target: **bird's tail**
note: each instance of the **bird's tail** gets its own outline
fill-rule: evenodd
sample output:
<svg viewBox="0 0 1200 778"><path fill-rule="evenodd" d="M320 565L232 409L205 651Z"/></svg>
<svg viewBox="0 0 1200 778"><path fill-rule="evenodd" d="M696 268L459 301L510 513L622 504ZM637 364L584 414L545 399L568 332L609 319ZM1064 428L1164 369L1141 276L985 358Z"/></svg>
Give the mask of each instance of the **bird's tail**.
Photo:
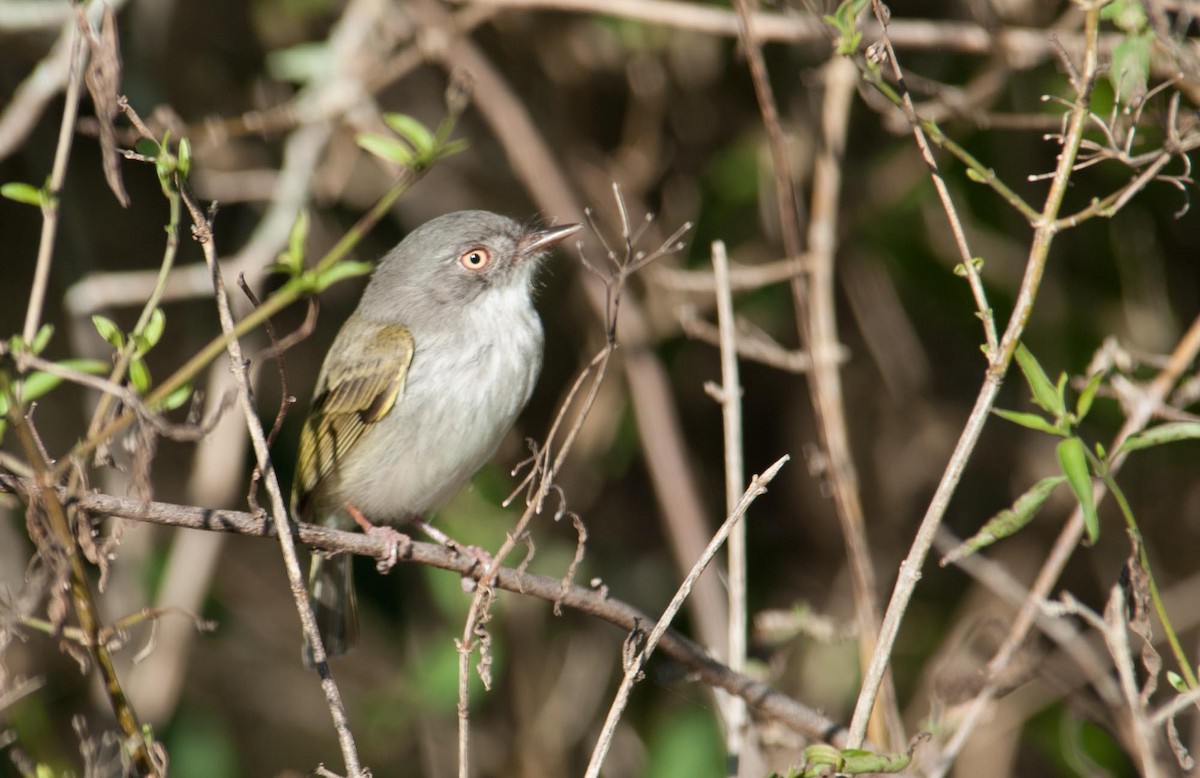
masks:
<svg viewBox="0 0 1200 778"><path fill-rule="evenodd" d="M356 599L352 571L353 554L343 554L330 558L318 553L313 555L308 584L308 590L318 629L326 654L331 657L343 654L357 643L359 632ZM311 646L306 637L303 648L303 659L307 667L313 667L314 663Z"/></svg>

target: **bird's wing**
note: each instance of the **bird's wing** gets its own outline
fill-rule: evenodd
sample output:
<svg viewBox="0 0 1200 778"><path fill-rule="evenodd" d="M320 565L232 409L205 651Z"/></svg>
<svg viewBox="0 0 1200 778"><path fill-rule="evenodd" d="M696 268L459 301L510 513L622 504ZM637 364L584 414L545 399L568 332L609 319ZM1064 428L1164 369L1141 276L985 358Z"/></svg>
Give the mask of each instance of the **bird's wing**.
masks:
<svg viewBox="0 0 1200 778"><path fill-rule="evenodd" d="M301 434L292 502L300 514L306 513L308 500L324 479L332 473L370 426L383 418L394 405L402 390L414 350L412 334L403 326L379 325L370 333L345 343L339 335L332 346Z"/></svg>

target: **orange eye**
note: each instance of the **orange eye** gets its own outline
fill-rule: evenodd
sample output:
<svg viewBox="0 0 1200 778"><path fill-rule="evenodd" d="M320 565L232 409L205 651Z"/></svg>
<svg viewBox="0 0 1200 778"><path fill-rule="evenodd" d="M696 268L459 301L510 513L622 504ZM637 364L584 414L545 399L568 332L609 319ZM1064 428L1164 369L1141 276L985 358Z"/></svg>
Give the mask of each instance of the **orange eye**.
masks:
<svg viewBox="0 0 1200 778"><path fill-rule="evenodd" d="M459 261L462 266L468 270L477 271L484 269L490 264L491 258L491 253L487 248L481 247L476 247L465 252L460 256Z"/></svg>

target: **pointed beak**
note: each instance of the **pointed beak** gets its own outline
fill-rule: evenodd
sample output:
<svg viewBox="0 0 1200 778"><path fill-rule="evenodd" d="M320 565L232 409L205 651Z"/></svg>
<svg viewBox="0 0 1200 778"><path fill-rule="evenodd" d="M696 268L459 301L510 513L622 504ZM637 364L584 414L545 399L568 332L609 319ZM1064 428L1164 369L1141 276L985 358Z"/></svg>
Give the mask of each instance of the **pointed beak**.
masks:
<svg viewBox="0 0 1200 778"><path fill-rule="evenodd" d="M542 251L574 234L581 229L582 225L577 223L557 226L525 234L518 242L518 249L521 254L527 256L532 256Z"/></svg>

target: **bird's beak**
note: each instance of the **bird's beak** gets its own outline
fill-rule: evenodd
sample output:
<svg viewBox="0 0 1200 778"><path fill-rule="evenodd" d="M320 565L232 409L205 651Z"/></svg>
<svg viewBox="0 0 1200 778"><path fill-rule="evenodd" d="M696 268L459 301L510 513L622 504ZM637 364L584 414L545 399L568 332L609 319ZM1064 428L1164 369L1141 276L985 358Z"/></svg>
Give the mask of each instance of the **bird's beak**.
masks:
<svg viewBox="0 0 1200 778"><path fill-rule="evenodd" d="M521 254L528 256L536 254L574 234L582 228L581 224L576 223L556 226L526 234L518 241L518 249Z"/></svg>

